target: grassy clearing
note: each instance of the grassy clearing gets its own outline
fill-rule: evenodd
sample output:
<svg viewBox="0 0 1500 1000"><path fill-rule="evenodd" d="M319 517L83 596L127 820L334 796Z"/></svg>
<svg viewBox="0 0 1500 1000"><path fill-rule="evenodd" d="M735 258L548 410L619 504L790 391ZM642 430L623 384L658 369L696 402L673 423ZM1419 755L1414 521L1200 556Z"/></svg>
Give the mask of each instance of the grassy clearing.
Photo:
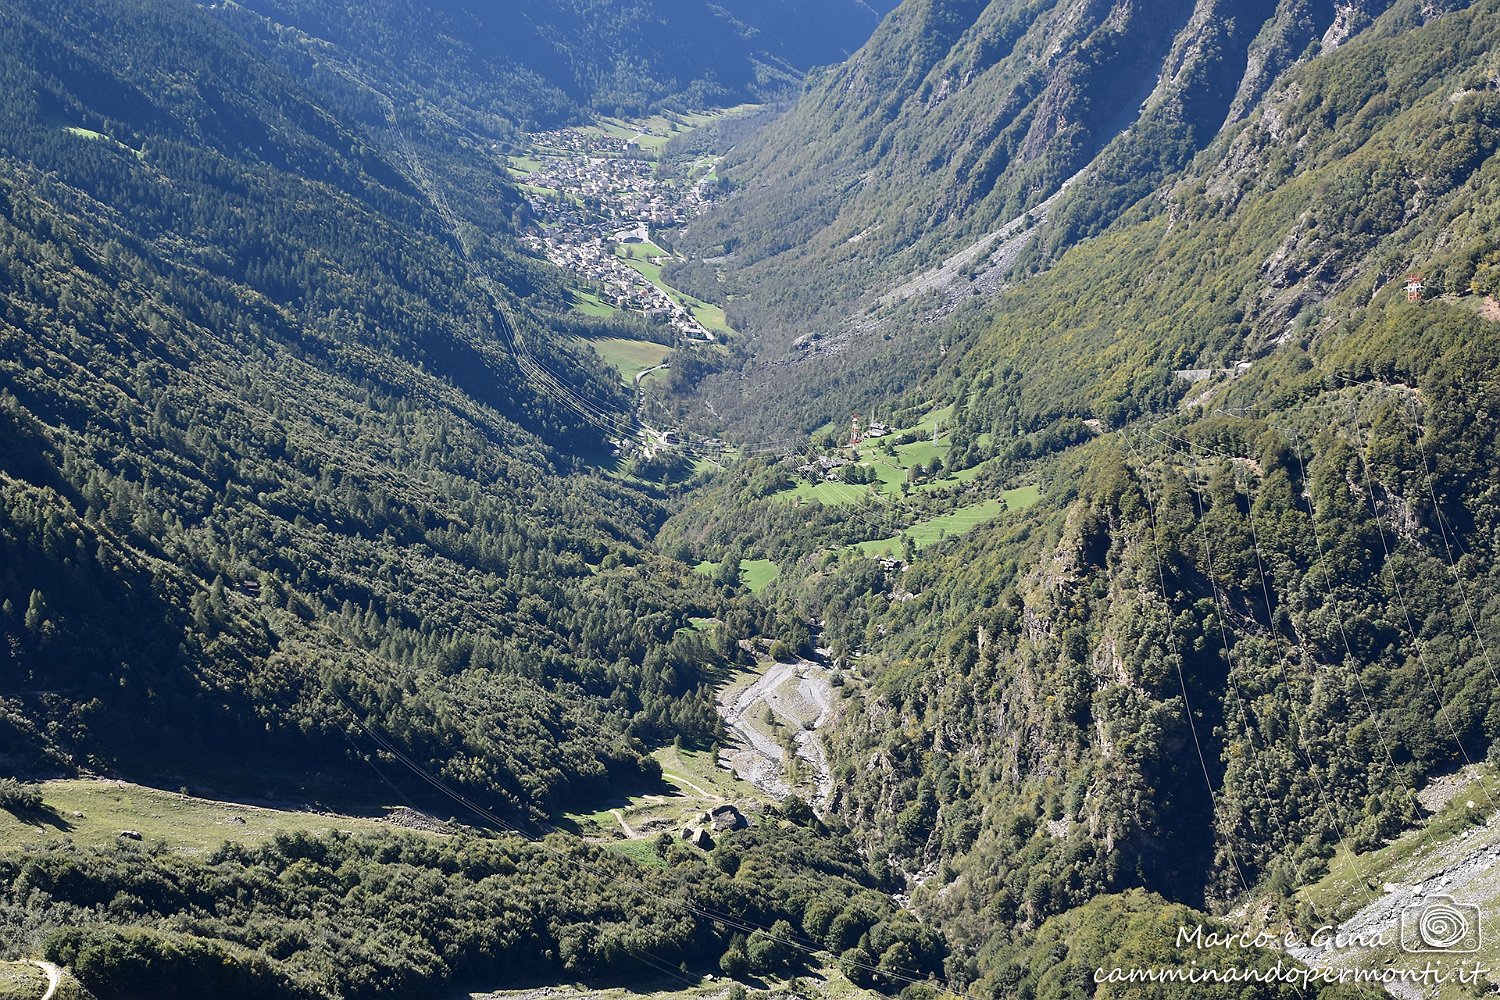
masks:
<svg viewBox="0 0 1500 1000"><path fill-rule="evenodd" d="M542 160L532 156L516 155L506 157L506 164L509 169L523 174L529 174L542 168Z"/></svg>
<svg viewBox="0 0 1500 1000"><path fill-rule="evenodd" d="M762 559L743 559L740 565L740 580L751 592L758 592L778 577L780 572L779 568L773 561ZM695 571L703 575L712 576L718 571L719 563L704 560L694 567Z"/></svg>
<svg viewBox="0 0 1500 1000"><path fill-rule="evenodd" d="M588 316L599 318L606 318L617 314L620 310L616 306L606 303L592 293L580 290L570 290L570 303L572 310Z"/></svg>
<svg viewBox="0 0 1500 1000"><path fill-rule="evenodd" d="M711 752L666 746L651 754L662 766L664 780L673 786L685 797L712 802L722 800L760 799L760 793L751 785L736 778L732 772L720 767Z"/></svg>
<svg viewBox="0 0 1500 1000"><path fill-rule="evenodd" d="M675 837L684 826L701 825L703 813L724 801L767 803L759 791L718 766L711 752L668 746L657 749L652 755L662 767L662 784L649 789L623 790L593 811L574 811L554 817L583 835L643 864L660 865L652 846L656 837L664 833Z"/></svg>
<svg viewBox="0 0 1500 1000"><path fill-rule="evenodd" d="M743 104L730 108L688 113L665 112L643 118L599 117L587 130L625 140L645 152L659 156L672 139L691 132L711 122L757 110L761 106L754 104Z"/></svg>
<svg viewBox="0 0 1500 1000"><path fill-rule="evenodd" d="M754 560L747 559L741 562L741 578L747 588L752 592L758 592L762 590L779 576L780 571L778 566L769 560L760 559Z"/></svg>
<svg viewBox="0 0 1500 1000"><path fill-rule="evenodd" d="M930 435L934 428L940 425L947 425L951 423L954 411L953 403L932 411L919 421L915 429L921 430Z"/></svg>
<svg viewBox="0 0 1500 1000"><path fill-rule="evenodd" d="M652 342L617 338L599 338L586 341L606 363L615 367L620 373L622 383L633 386L636 375L641 371L660 365L670 352L670 347Z"/></svg>
<svg viewBox="0 0 1500 1000"><path fill-rule="evenodd" d="M1010 511L1018 511L1027 509L1039 502L1041 496L1040 487L1037 483L1005 491L1001 496Z"/></svg>
<svg viewBox="0 0 1500 1000"><path fill-rule="evenodd" d="M0 962L0 1000L36 1000L46 992L49 984L48 978L40 968L25 962Z"/></svg>
<svg viewBox="0 0 1500 1000"><path fill-rule="evenodd" d="M607 850L629 858L644 866L653 867L666 867L666 862L655 852L655 838L646 839L609 841L604 845Z"/></svg>
<svg viewBox="0 0 1500 1000"><path fill-rule="evenodd" d="M226 841L249 843L264 841L277 832L303 832L320 835L336 830L367 833L391 828L378 819L273 809L205 799L119 781L90 779L59 779L42 783L43 801L50 811L42 817L19 818L7 812L0 812L0 850L21 850L65 836L82 845L105 846L117 843L122 829L140 832L144 844L162 842L174 849L196 852L214 849Z"/></svg>
<svg viewBox="0 0 1500 1000"><path fill-rule="evenodd" d="M904 546L905 539L910 538L918 549L948 537L966 534L978 526L993 520L1006 511L1006 505L1001 499L990 499L945 513L914 524L899 534L891 537L858 543L857 548L867 556L900 554Z"/></svg>
<svg viewBox="0 0 1500 1000"><path fill-rule="evenodd" d="M855 547L865 556L896 555L902 553L907 537L919 549L948 537L963 535L1009 511L1021 511L1037 503L1040 497L1039 487L1035 484L1006 491L1001 497L962 507L917 523L894 536L858 543Z"/></svg>
<svg viewBox="0 0 1500 1000"><path fill-rule="evenodd" d="M670 293L661 276L661 266L649 258L665 256L665 252L651 243L622 243L616 245L615 252L621 258L632 268L661 290Z"/></svg>
<svg viewBox="0 0 1500 1000"><path fill-rule="evenodd" d="M720 470L723 466L703 457L695 457L692 463L692 467L695 474L701 474L708 475ZM657 373L647 378L654 378L661 373Z"/></svg>
<svg viewBox="0 0 1500 1000"><path fill-rule="evenodd" d="M144 158L143 152L127 145L106 134L93 130L77 126L63 126L63 130L72 135L92 141L98 141L108 143L133 154L138 158Z"/></svg>
<svg viewBox="0 0 1500 1000"><path fill-rule="evenodd" d="M913 489L918 492L927 493L956 486L965 485L974 481L984 470L989 463L985 462L954 473L943 478L915 485Z"/></svg>
<svg viewBox="0 0 1500 1000"><path fill-rule="evenodd" d="M796 486L775 494L776 499L792 500L798 498L815 501L830 506L856 504L868 499L871 487L864 484L848 484L840 482L821 482L815 483L799 482Z"/></svg>
<svg viewBox="0 0 1500 1000"><path fill-rule="evenodd" d="M896 447L898 465L906 469L916 465L928 465L934 460L945 460L952 444L946 440L935 444L929 438Z"/></svg>

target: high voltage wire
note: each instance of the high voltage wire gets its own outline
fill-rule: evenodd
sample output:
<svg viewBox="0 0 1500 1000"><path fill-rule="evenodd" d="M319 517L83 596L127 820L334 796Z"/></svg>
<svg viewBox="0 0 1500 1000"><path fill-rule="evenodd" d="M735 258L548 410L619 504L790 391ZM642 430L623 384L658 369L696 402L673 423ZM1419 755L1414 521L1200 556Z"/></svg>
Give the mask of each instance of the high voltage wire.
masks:
<svg viewBox="0 0 1500 1000"><path fill-rule="evenodd" d="M1297 696L1292 689L1291 679L1284 660L1279 658L1278 663L1288 695L1288 706L1297 734L1294 741L1311 774L1316 770L1316 766L1304 742L1306 727L1296 708ZM1265 599L1269 628L1275 635L1273 604L1254 517L1253 498L1248 517L1262 592ZM1356 855L1352 850L1348 856L1348 863L1362 884L1369 884L1368 878L1358 861ZM1341 840L1348 842L1350 838L1347 829L1335 811L1333 819ZM1283 846L1290 846L1290 837L1283 828ZM1216 608L1219 601L1217 587L1215 583ZM1373 706L1367 704L1370 714L1374 717ZM1213 570L1211 562L1209 571L1211 582ZM1165 445L1173 452L1181 454L1169 445ZM1220 615L1220 627L1223 628L1223 619ZM1228 653L1227 636L1224 642ZM1204 523L1200 513L1200 527ZM1289 651L1293 648L1287 643Z"/></svg>
<svg viewBox="0 0 1500 1000"><path fill-rule="evenodd" d="M1351 665L1358 659L1354 655L1342 617L1332 591L1325 564L1323 570L1324 588L1333 609L1348 660L1348 673L1355 679L1393 771L1411 792L1415 791L1397 766L1386 739L1385 731L1358 671ZM1452 725L1441 695L1437 688L1435 676L1427 663L1420 637L1415 631L1405 597L1392 570L1391 581L1407 622L1406 632L1410 635L1413 650L1422 668L1430 690L1438 705L1439 713L1449 725L1450 734L1459 753L1468 763L1472 762L1456 730ZM1391 550L1386 543L1382 518L1374 506L1373 490L1369 477L1368 462L1362 458L1360 463L1364 474L1367 497L1386 558L1383 562L1383 571L1391 569ZM1232 455L1194 443L1184 438L1162 431L1165 437L1219 456L1234 459ZM1313 533L1320 555L1319 564L1326 563L1325 552L1315 516L1312 520ZM1295 444L1294 453L1297 457L1302 480L1305 485L1307 473L1303 462L1300 438L1294 438ZM1235 407L1235 410L1248 411L1255 410L1268 411L1269 408ZM1484 793L1494 804L1494 797L1485 786ZM1476 628L1476 638L1484 643ZM1216 411L1231 415L1227 410L1220 409ZM1456 565L1452 569L1457 576Z"/></svg>
<svg viewBox="0 0 1500 1000"><path fill-rule="evenodd" d="M1160 546L1158 509L1144 475L1145 460L1127 434L1123 439L1142 467L1142 483L1151 523L1152 549L1155 559L1163 609L1166 614L1167 634L1171 636L1170 625L1173 616L1167 589L1164 562ZM1214 815L1219 813L1218 796L1214 789L1201 739L1195 718L1183 667L1183 655L1180 647L1173 657L1184 705L1184 710ZM1231 838L1225 837L1225 846L1242 887L1248 895L1250 887Z"/></svg>
<svg viewBox="0 0 1500 1000"><path fill-rule="evenodd" d="M1375 503L1374 487L1368 460L1369 448L1366 442L1360 449L1360 466L1365 487L1366 502L1370 509L1385 558L1382 562L1382 573L1388 573L1391 585L1406 624L1404 631L1410 638L1411 646L1438 709L1438 714L1447 725L1454 744L1467 765L1472 766L1474 762L1465 747L1437 685L1436 676L1427 660L1424 643L1416 629L1405 593L1396 575L1392 560L1393 552L1387 539L1383 519ZM1338 373L1329 373L1331 377L1350 387L1371 387L1394 390L1398 387L1380 379L1353 379ZM1470 623L1493 677L1500 683L1488 655L1487 646L1471 615ZM1460 575L1450 553L1449 566L1467 602ZM1364 435L1351 409L1349 420L1354 424L1355 438L1363 442ZM1247 412L1274 412L1265 407L1235 407L1231 409ZM1498 804L1487 786L1481 784L1481 789L1493 806ZM1429 491L1440 519L1441 515L1429 474ZM1414 403L1408 398L1416 425ZM1423 452L1424 467L1430 470ZM1220 408L1216 411L1229 414L1227 409ZM1298 456L1300 467L1301 457L1299 445Z"/></svg>
<svg viewBox="0 0 1500 1000"><path fill-rule="evenodd" d="M1397 765L1383 725L1361 675L1353 666L1358 659L1353 651L1343 613L1333 592L1332 581L1327 568L1327 555L1315 513L1311 508L1311 499L1309 495L1309 521L1319 557L1317 563L1322 581L1324 593L1332 610L1346 656L1343 666L1348 676L1355 681L1393 772L1405 783L1404 774ZM1168 440L1182 443L1220 457L1233 459L1237 456L1201 445L1196 445L1184 438L1159 429L1153 429L1152 436L1169 448ZM1293 453L1298 459L1299 479L1305 486L1307 482L1307 471L1303 460L1301 438L1292 433Z"/></svg>

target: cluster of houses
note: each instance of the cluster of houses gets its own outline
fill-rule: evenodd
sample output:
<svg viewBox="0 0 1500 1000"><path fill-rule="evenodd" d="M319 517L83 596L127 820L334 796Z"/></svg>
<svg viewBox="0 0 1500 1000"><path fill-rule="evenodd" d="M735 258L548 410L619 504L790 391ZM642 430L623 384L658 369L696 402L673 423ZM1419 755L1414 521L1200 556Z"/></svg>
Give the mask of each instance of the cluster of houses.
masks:
<svg viewBox="0 0 1500 1000"><path fill-rule="evenodd" d="M529 241L552 262L578 276L606 304L673 326L686 341L709 342L716 338L686 308L625 261L616 250L621 247L650 244L653 230L681 226L708 202L710 185L659 176L654 162L644 158L627 140L595 130L565 129L534 134L530 137L540 166L526 177L532 214L542 223L541 234ZM668 258L653 255L646 260L660 266Z"/></svg>
<svg viewBox="0 0 1500 1000"><path fill-rule="evenodd" d="M853 461L847 454L826 454L816 456L812 461L798 466L797 471L810 479L819 477L826 481L832 482L839 480L839 470Z"/></svg>

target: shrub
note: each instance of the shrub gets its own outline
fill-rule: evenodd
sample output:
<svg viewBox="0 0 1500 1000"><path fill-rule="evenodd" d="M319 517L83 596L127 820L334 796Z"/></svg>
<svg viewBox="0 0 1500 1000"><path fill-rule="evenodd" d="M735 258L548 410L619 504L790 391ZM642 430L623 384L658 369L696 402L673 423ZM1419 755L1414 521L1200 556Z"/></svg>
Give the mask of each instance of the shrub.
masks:
<svg viewBox="0 0 1500 1000"><path fill-rule="evenodd" d="M19 781L13 777L0 778L0 807L11 812L32 812L40 809L43 804L42 794L37 786Z"/></svg>

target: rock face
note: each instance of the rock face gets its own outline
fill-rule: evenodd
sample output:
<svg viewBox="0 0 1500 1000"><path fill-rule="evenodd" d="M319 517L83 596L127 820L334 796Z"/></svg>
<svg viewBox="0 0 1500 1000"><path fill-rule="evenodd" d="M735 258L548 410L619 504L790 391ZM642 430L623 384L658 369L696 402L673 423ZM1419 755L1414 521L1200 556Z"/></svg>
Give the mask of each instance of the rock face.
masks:
<svg viewBox="0 0 1500 1000"><path fill-rule="evenodd" d="M747 820L733 804L725 804L714 808L707 814L706 818L716 832L722 832L736 830L745 828L749 825Z"/></svg>
<svg viewBox="0 0 1500 1000"><path fill-rule="evenodd" d="M713 838L706 829L697 827L684 827L681 832L681 839L695 847L704 850L711 850L715 845Z"/></svg>

